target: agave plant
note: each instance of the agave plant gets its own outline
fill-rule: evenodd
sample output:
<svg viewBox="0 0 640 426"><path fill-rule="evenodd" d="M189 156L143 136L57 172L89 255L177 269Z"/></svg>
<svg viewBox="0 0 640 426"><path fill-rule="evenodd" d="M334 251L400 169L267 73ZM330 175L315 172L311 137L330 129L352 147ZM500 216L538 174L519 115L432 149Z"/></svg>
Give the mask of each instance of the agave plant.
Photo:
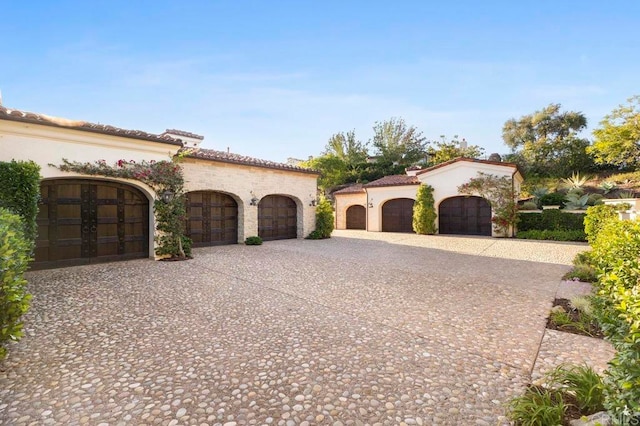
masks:
<svg viewBox="0 0 640 426"><path fill-rule="evenodd" d="M564 204L566 209L571 210L584 210L588 207L589 194L581 195L577 193L571 192L566 195Z"/></svg>
<svg viewBox="0 0 640 426"><path fill-rule="evenodd" d="M613 190L617 187L616 183L611 181L604 181L600 184L600 188L603 190L604 194L607 194Z"/></svg>
<svg viewBox="0 0 640 426"><path fill-rule="evenodd" d="M579 172L574 172L570 178L563 178L562 181L568 188L573 189L578 188L582 188L592 177L588 175L581 176Z"/></svg>

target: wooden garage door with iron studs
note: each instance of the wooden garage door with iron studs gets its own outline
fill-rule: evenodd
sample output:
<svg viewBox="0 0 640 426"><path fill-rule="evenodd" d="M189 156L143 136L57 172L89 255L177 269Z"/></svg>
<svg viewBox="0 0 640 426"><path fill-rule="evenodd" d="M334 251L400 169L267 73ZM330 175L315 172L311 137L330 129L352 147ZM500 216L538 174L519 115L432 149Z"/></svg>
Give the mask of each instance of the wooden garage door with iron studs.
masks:
<svg viewBox="0 0 640 426"><path fill-rule="evenodd" d="M297 238L297 208L295 202L290 197L275 195L268 195L260 200L258 208L258 225L259 235L264 241L272 240Z"/></svg>
<svg viewBox="0 0 640 426"><path fill-rule="evenodd" d="M348 208L346 212L346 229L362 230L366 230L366 210L364 206L357 205L353 205Z"/></svg>
<svg viewBox="0 0 640 426"><path fill-rule="evenodd" d="M45 180L41 184L41 197L38 216L38 232L33 269L39 269L149 257L149 200L143 193L130 185L96 180Z"/></svg>
<svg viewBox="0 0 640 426"><path fill-rule="evenodd" d="M238 207L236 201L230 196L224 193L209 191L197 191L187 193L187 215L186 234L192 239L194 247L198 247L233 244L238 243Z"/></svg>
<svg viewBox="0 0 640 426"><path fill-rule="evenodd" d="M439 234L479 235L490 236L492 231L491 212L491 207L487 200L480 197L470 196L459 196L446 199L442 201L439 207Z"/></svg>
<svg viewBox="0 0 640 426"><path fill-rule="evenodd" d="M401 198L399 199L393 199L385 202L382 208L382 232L413 232L412 222L414 199Z"/></svg>

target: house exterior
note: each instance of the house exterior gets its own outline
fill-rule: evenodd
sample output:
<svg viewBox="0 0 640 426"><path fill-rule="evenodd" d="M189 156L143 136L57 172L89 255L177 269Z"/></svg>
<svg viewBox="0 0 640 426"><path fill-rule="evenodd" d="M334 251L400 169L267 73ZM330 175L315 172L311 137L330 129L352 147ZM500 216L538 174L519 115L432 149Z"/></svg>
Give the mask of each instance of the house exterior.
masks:
<svg viewBox="0 0 640 426"><path fill-rule="evenodd" d="M218 151L200 148L203 136L174 129L158 134L54 117L6 108L0 105L0 161L31 160L40 165L42 180L35 267L53 267L136 258L154 258L155 223L152 203L158 196L152 188L137 180L101 177L61 171L52 165L60 165L63 159L87 163L103 159L109 165L121 160L140 162L168 160L181 153L187 200L187 233L194 241L195 247L237 243L252 235L260 235L266 240L304 237L315 228L315 204L318 173L304 168Z"/></svg>
<svg viewBox="0 0 640 426"><path fill-rule="evenodd" d="M458 187L481 173L508 177L512 181L515 192L519 192L523 178L515 164L464 158L459 158L425 169L409 168L406 175L387 176L366 184L356 184L333 193L336 206L336 229L363 229L373 232L412 232L412 213L418 187L422 184L427 184L434 188L433 194L437 216L436 223L440 234L450 234L498 236L492 225L492 210L488 201L480 197L458 194Z"/></svg>

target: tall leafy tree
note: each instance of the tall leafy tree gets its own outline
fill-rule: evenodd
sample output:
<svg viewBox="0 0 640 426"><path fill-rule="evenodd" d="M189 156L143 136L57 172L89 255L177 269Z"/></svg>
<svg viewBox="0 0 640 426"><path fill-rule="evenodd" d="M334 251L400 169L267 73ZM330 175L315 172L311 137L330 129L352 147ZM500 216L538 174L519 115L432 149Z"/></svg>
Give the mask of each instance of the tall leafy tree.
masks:
<svg viewBox="0 0 640 426"><path fill-rule="evenodd" d="M332 135L325 148L324 155L334 155L344 161L348 166L352 167L357 164L366 162L368 155L367 143L364 143L356 139L355 133L354 129L345 133L341 132Z"/></svg>
<svg viewBox="0 0 640 426"><path fill-rule="evenodd" d="M403 165L410 165L422 160L426 157L426 139L420 131L414 126L408 126L402 118L392 118L382 122L376 122L373 127L374 133L372 144L376 150L376 154L380 156L382 160Z"/></svg>
<svg viewBox="0 0 640 426"><path fill-rule="evenodd" d="M479 158L484 155L484 149L477 145L471 145L465 146L458 140L458 136L456 134L451 141L447 141L445 136L443 134L440 141L434 141L433 146L429 148L429 164L434 165L460 157L473 158Z"/></svg>
<svg viewBox="0 0 640 426"><path fill-rule="evenodd" d="M326 191L330 191L335 187L348 182L348 172L347 165L344 160L333 154L326 154L318 157L314 157L300 164L305 167L320 171L321 174L318 180L318 185L321 190Z"/></svg>
<svg viewBox="0 0 640 426"><path fill-rule="evenodd" d="M586 150L589 142L577 135L587 127L587 120L583 113L571 111L561 111L561 104L551 104L543 109L517 119L511 118L504 124L502 134L504 142L511 150L525 164L521 164L526 171L532 174L554 176L565 176L577 170L573 167L579 167L579 171L593 168L593 162Z"/></svg>
<svg viewBox="0 0 640 426"><path fill-rule="evenodd" d="M628 99L626 105L621 105L606 116L600 123L600 127L592 131L595 139L589 150L594 156L597 163L604 164L611 164L622 167L633 168L640 166L640 96L637 95Z"/></svg>

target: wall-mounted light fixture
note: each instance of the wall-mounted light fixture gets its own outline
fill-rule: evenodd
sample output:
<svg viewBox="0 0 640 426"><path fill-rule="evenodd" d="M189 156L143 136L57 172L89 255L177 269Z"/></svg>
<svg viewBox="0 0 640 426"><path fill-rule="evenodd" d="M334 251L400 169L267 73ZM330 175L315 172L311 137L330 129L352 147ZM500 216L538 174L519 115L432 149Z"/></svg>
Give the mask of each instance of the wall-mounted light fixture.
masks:
<svg viewBox="0 0 640 426"><path fill-rule="evenodd" d="M255 195L253 191L250 192L250 193L252 197L249 204L252 206L257 206L259 201L259 200Z"/></svg>
<svg viewBox="0 0 640 426"><path fill-rule="evenodd" d="M368 208L373 208L373 203L371 199L368 203Z"/></svg>
<svg viewBox="0 0 640 426"><path fill-rule="evenodd" d="M314 198L310 193L311 202L310 200L309 206L316 206L318 202L317 199L318 198Z"/></svg>
<svg viewBox="0 0 640 426"><path fill-rule="evenodd" d="M175 195L172 191L168 190L164 190L160 195L161 199L164 203L169 203L174 200Z"/></svg>

